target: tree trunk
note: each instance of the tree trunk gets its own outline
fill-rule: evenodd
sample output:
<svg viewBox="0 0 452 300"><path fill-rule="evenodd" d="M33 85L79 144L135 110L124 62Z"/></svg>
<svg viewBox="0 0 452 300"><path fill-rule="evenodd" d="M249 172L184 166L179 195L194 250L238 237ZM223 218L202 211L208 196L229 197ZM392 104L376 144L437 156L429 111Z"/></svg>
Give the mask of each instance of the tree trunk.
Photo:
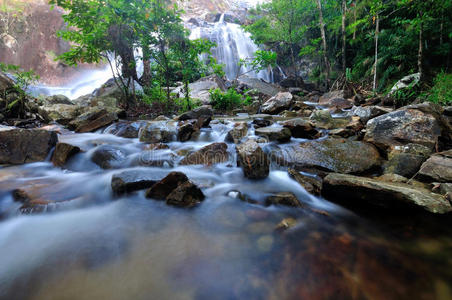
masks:
<svg viewBox="0 0 452 300"><path fill-rule="evenodd" d="M378 55L378 47L379 29L379 17L378 12L375 18L376 25L375 28L375 55L374 70L373 89L375 92L377 88L377 73Z"/></svg>
<svg viewBox="0 0 452 300"><path fill-rule="evenodd" d="M419 33L419 39L418 58L418 63L417 61L418 67L418 71L420 75L420 79L422 82L423 76L423 68L422 64L423 60L423 21L421 20L420 24ZM421 19L422 19L422 15L421 14Z"/></svg>
<svg viewBox="0 0 452 300"><path fill-rule="evenodd" d="M342 69L344 75L346 72L346 0L342 0Z"/></svg>
<svg viewBox="0 0 452 300"><path fill-rule="evenodd" d="M353 33L353 40L357 39L356 38L356 30L357 32L356 28L357 14L357 1L354 1L354 19L355 27Z"/></svg>
<svg viewBox="0 0 452 300"><path fill-rule="evenodd" d="M330 64L328 58L327 48L327 44L325 30L325 26L323 18L322 7L321 0L317 0L317 6L319 13L319 22L321 34L323 48L324 52L323 54L326 71L327 75L326 76L327 88L329 88L330 84Z"/></svg>

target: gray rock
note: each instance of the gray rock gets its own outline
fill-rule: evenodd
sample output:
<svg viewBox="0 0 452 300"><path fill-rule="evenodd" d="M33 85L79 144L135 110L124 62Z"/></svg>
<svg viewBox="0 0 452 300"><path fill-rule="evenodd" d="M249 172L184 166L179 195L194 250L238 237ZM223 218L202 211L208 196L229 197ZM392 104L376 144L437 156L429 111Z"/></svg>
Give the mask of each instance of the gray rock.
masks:
<svg viewBox="0 0 452 300"><path fill-rule="evenodd" d="M74 103L67 97L63 95L54 95L46 98L45 101L48 105L59 104L74 105Z"/></svg>
<svg viewBox="0 0 452 300"><path fill-rule="evenodd" d="M237 159L237 165L242 167L245 177L252 179L259 179L266 178L269 173L269 167L270 163L267 156L260 147L256 141L252 140L248 140L243 143L237 146L236 145Z"/></svg>
<svg viewBox="0 0 452 300"><path fill-rule="evenodd" d="M420 144L428 147L433 148L438 141L438 139L441 134L441 129L437 121L434 116L425 113L417 109L407 109L403 108L398 110L372 119L367 124L366 133L364 140L372 143L383 149L385 149L399 145L404 145L410 143Z"/></svg>
<svg viewBox="0 0 452 300"><path fill-rule="evenodd" d="M150 188L162 178L158 175L151 171L137 170L130 170L128 171L124 171L120 173L116 174L112 176L111 185L113 192L118 195L144 189Z"/></svg>
<svg viewBox="0 0 452 300"><path fill-rule="evenodd" d="M319 137L320 133L317 129L316 131L314 124L312 122L299 118L295 118L297 119L293 119L282 122L281 123L282 126L287 128L290 130L292 137L297 138L314 139Z"/></svg>
<svg viewBox="0 0 452 300"><path fill-rule="evenodd" d="M288 170L289 176L300 184L308 193L316 195L320 195L320 194L322 187L322 180L319 178L312 176L310 176L304 175L297 171L289 168Z"/></svg>
<svg viewBox="0 0 452 300"><path fill-rule="evenodd" d="M432 155L421 167L418 174L418 177L427 180L435 181L440 182L452 182L452 149L447 151L443 152Z"/></svg>
<svg viewBox="0 0 452 300"><path fill-rule="evenodd" d="M424 156L407 153L399 153L392 156L387 163L384 164L384 174L390 173L397 174L409 178L416 174L419 169L426 158Z"/></svg>
<svg viewBox="0 0 452 300"><path fill-rule="evenodd" d="M299 145L282 147L278 150L272 151L272 158L277 164L282 165L289 166L296 169L308 169L312 168L316 169L342 173L362 173L381 165L381 158L378 151L373 145L359 141L352 141L347 139L337 138L329 138L321 141L315 141L304 143L300 143Z"/></svg>
<svg viewBox="0 0 452 300"><path fill-rule="evenodd" d="M107 145L102 145L97 148L92 154L91 159L97 165L104 169L109 169L119 167L121 163L125 160L126 154L119 148L113 146Z"/></svg>
<svg viewBox="0 0 452 300"><path fill-rule="evenodd" d="M52 157L52 163L56 166L62 167L70 158L81 151L79 147L65 143L58 142L56 146Z"/></svg>
<svg viewBox="0 0 452 300"><path fill-rule="evenodd" d="M229 131L225 138L225 141L230 142L232 142L236 144L240 143L241 139L245 137L246 136L248 131L248 127L246 122L240 122L234 124L234 128Z"/></svg>
<svg viewBox="0 0 452 300"><path fill-rule="evenodd" d="M371 119L372 119L381 115L383 115L392 111L392 109L385 108L378 106L358 106L353 109L352 112L353 115L360 117L361 121L365 124Z"/></svg>
<svg viewBox="0 0 452 300"><path fill-rule="evenodd" d="M266 114L270 114L274 115L279 113L287 109L289 109L293 101L293 97L291 93L287 92L281 92L276 95L268 100L262 105L261 109L262 113Z"/></svg>
<svg viewBox="0 0 452 300"><path fill-rule="evenodd" d="M428 190L401 183L393 183L380 181L368 178L349 175L332 173L326 176L324 180L322 195L329 200L342 203L348 206L357 206L370 205L384 207L390 210L405 210L408 208L420 208L432 213L443 214L452 211L452 207L450 203L440 195L433 193Z"/></svg>
<svg viewBox="0 0 452 300"><path fill-rule="evenodd" d="M139 133L139 138L140 142L151 143L167 143L172 141L175 139L176 133L175 128L171 127L167 124L163 122L157 123L147 123L147 125L140 128Z"/></svg>
<svg viewBox="0 0 452 300"><path fill-rule="evenodd" d="M108 125L117 120L118 118L117 113L109 112L105 109L95 107L90 109L69 123L69 128L81 133L94 131L100 128Z"/></svg>

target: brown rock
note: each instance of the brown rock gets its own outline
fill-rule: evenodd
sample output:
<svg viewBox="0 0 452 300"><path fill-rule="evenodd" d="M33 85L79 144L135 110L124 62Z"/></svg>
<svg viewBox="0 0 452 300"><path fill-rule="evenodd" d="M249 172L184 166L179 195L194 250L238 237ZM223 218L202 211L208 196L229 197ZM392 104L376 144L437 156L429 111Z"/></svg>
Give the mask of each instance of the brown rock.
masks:
<svg viewBox="0 0 452 300"><path fill-rule="evenodd" d="M201 190L194 184L190 181L186 181L175 188L166 198L166 204L179 207L188 207L186 208L192 207L198 204L203 201L205 197Z"/></svg>
<svg viewBox="0 0 452 300"><path fill-rule="evenodd" d="M308 193L316 195L320 195L322 187L322 180L316 178L312 176L308 176L304 175L297 171L293 169L288 169L289 176L300 184Z"/></svg>
<svg viewBox="0 0 452 300"><path fill-rule="evenodd" d="M418 177L427 180L441 182L452 182L452 149L447 151L443 152L432 155L428 160L423 163L418 173Z"/></svg>
<svg viewBox="0 0 452 300"><path fill-rule="evenodd" d="M146 198L152 198L158 200L165 200L168 195L178 186L183 183L188 181L188 177L184 173L178 172L171 172L164 178L155 184L150 188L146 192Z"/></svg>
<svg viewBox="0 0 452 300"><path fill-rule="evenodd" d="M182 165L198 165L196 164L210 165L227 161L229 159L229 155L227 151L227 144L223 143L214 143L204 147L199 150L188 155L179 163Z"/></svg>
<svg viewBox="0 0 452 300"><path fill-rule="evenodd" d="M274 195L270 196L266 199L266 205L281 205L295 207L302 207L301 203L293 193L289 192L281 192Z"/></svg>
<svg viewBox="0 0 452 300"><path fill-rule="evenodd" d="M229 131L225 139L225 141L230 142L234 142L232 143L238 144L242 138L246 136L248 131L247 123L245 122L240 122L235 124L234 123L234 128Z"/></svg>
<svg viewBox="0 0 452 300"><path fill-rule="evenodd" d="M269 166L270 162L267 156L260 147L256 141L252 140L248 140L241 144L236 147L237 157L237 165L242 167L245 177L252 179L259 179L266 178L269 173Z"/></svg>
<svg viewBox="0 0 452 300"><path fill-rule="evenodd" d="M291 132L288 128L282 127L261 127L263 128L258 128L255 130L255 134L259 136L265 137L268 141L277 141L281 143L287 142L290 140L291 136Z"/></svg>
<svg viewBox="0 0 452 300"><path fill-rule="evenodd" d="M320 132L316 130L313 123L309 121L299 118L295 118L297 119L293 119L282 122L281 125L282 125L290 130L292 137L297 138L313 139L319 137Z"/></svg>
<svg viewBox="0 0 452 300"><path fill-rule="evenodd" d="M56 146L52 157L52 163L56 166L62 167L72 156L80 152L81 150L79 147L65 143L64 143L59 142Z"/></svg>

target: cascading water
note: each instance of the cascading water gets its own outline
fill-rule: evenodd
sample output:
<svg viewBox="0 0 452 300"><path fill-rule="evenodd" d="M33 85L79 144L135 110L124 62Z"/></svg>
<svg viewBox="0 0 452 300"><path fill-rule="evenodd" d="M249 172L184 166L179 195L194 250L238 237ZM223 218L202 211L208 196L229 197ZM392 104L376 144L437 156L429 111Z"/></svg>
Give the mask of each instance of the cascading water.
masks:
<svg viewBox="0 0 452 300"><path fill-rule="evenodd" d="M228 23L224 21L224 15L223 13L217 23L211 24L207 23L206 26L202 26L194 28L190 36L191 39L206 38L218 45L211 51L219 64L223 64L226 77L230 80L235 79L238 75L245 74L248 76L260 78L268 82L272 81L271 69L269 70L263 70L256 73L250 67L244 66L240 67L239 64L240 59L249 60L253 58L255 52L260 49L252 40L249 33L245 32L240 25L232 23Z"/></svg>

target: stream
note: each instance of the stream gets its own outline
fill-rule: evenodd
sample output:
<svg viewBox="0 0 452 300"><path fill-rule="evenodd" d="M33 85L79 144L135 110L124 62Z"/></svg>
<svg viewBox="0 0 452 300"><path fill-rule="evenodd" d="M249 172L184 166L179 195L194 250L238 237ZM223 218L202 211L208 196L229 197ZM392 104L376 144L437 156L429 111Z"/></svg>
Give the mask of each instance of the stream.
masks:
<svg viewBox="0 0 452 300"><path fill-rule="evenodd" d="M168 143L169 149L143 151L147 145L138 140L114 136L121 122L94 133L77 134L60 128L59 141L79 146L83 151L71 158L63 168L54 167L49 161L0 168L0 299L256 299L450 299L452 295L452 239L450 221L438 218L368 214L363 217L320 198L310 195L295 181L290 178L285 169L273 164L268 179L250 181L236 165L235 144L228 143L229 161L208 166L182 166L178 163L186 153L214 142L223 142L226 134L233 126L233 120L214 120L209 128L204 128L196 141ZM202 189L207 198L195 208L185 209L168 206L164 202L145 198L143 191L116 197L111 190L111 176L126 170L146 172L160 178L175 170L183 172ZM12 201L11 189L25 188L38 198L53 202L35 211L20 210L20 203ZM266 196L281 191L294 193L305 206L301 208L262 205ZM106 147L115 153L110 169L103 169L91 161L95 151ZM264 144L263 148L267 153L276 147L284 147L307 140L293 139L289 144ZM286 218L296 221L296 225L286 230L276 228ZM253 204L238 199L236 190L252 199ZM253 136L253 128L247 134Z"/></svg>

